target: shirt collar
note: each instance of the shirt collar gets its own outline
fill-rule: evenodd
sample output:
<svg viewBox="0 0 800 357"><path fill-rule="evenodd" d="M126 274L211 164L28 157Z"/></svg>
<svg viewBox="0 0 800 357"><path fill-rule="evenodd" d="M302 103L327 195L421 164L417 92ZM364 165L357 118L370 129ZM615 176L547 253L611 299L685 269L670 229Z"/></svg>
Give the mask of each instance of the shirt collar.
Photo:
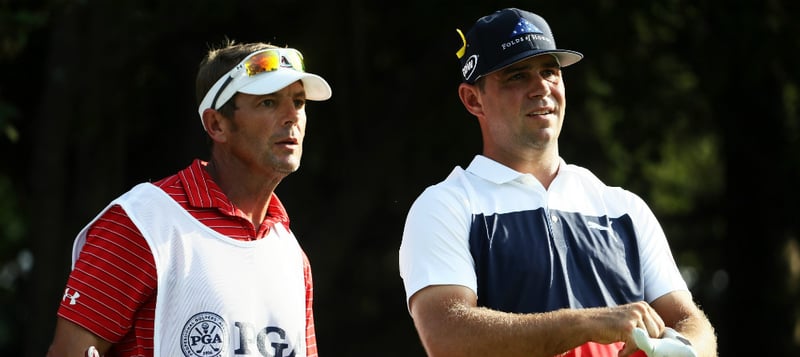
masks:
<svg viewBox="0 0 800 357"><path fill-rule="evenodd" d="M486 180L496 184L504 184L513 181L518 180L524 183L534 182L538 183L538 180L530 174L519 172L508 167L483 155L476 155L468 166L466 170L471 173ZM565 161L560 157L559 172L566 167Z"/></svg>
<svg viewBox="0 0 800 357"><path fill-rule="evenodd" d="M235 216L243 216L236 206L230 201L205 168L208 163L196 158L191 165L180 172L181 181L187 194L188 204L195 208L215 208L226 215ZM288 215L282 203L274 193L270 201L265 220L275 223L279 222L288 227L289 221Z"/></svg>
<svg viewBox="0 0 800 357"><path fill-rule="evenodd" d="M218 208L225 213L229 214L234 211L234 206L206 170L207 162L197 159L195 159L191 165L180 172L181 182L187 195L189 205L196 208Z"/></svg>

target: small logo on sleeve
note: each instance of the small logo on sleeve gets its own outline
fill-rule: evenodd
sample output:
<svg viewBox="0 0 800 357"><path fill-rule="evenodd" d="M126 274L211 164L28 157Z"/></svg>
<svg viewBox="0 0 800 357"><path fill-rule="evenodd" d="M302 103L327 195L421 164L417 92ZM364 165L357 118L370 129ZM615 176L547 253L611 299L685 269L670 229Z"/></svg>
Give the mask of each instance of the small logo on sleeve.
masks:
<svg viewBox="0 0 800 357"><path fill-rule="evenodd" d="M77 301L77 299L81 296L79 292L77 290L72 293L70 293L70 288L66 288L62 299L62 302L68 299L69 299L69 305L76 305Z"/></svg>

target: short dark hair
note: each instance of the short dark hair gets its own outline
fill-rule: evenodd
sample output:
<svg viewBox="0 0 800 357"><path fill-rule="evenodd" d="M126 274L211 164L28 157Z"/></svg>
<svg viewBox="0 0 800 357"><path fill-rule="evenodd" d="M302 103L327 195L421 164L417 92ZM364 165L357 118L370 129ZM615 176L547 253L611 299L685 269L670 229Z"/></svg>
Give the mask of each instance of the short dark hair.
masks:
<svg viewBox="0 0 800 357"><path fill-rule="evenodd" d="M277 48L279 47L266 43L237 43L233 40L227 38L225 42L218 47L212 47L199 64L196 80L196 99L198 107L210 89L218 80L246 57L254 52L268 48ZM218 109L225 117L230 117L234 109L233 100L230 100Z"/></svg>

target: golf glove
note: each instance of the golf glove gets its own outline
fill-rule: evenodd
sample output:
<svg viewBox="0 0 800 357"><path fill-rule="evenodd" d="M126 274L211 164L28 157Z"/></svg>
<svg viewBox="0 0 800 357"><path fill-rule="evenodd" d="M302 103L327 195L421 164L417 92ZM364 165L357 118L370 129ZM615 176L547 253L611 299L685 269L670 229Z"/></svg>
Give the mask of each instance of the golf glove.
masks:
<svg viewBox="0 0 800 357"><path fill-rule="evenodd" d="M662 338L650 338L647 332L640 328L635 328L632 334L635 342L638 348L646 353L648 357L697 357L697 353L686 338L682 336L673 329L667 327Z"/></svg>

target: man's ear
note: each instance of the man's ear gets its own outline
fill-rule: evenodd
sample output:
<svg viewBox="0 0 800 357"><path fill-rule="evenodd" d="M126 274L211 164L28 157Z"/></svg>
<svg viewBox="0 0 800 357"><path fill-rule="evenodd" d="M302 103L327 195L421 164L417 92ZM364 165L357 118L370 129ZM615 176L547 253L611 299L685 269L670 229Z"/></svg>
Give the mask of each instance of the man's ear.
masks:
<svg viewBox="0 0 800 357"><path fill-rule="evenodd" d="M203 112L202 120L205 130L213 142L226 142L226 137L227 119L217 110L209 108Z"/></svg>
<svg viewBox="0 0 800 357"><path fill-rule="evenodd" d="M480 99L479 88L473 84L461 83L458 88L458 92L460 100L468 111L472 114L478 117L484 116L483 115L482 103Z"/></svg>

